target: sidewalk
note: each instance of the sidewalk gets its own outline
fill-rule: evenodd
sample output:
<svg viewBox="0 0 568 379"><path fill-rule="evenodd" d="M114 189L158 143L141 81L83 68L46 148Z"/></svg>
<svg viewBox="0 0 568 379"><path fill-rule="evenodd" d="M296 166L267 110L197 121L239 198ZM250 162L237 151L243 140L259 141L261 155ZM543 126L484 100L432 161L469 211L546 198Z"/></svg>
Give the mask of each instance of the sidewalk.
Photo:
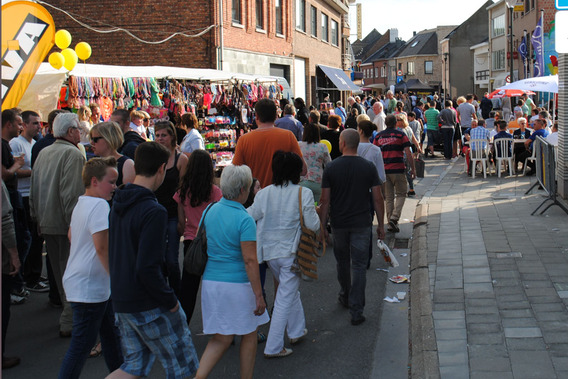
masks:
<svg viewBox="0 0 568 379"><path fill-rule="evenodd" d="M450 163L440 177L426 191L417 208L411 259L411 378L436 377L456 379L463 378L568 378L568 216L559 207L553 206L543 215L530 215L544 199L542 191L534 190L530 195L523 195L536 179L532 177L515 176L498 178L494 176L470 178L464 174L463 157L455 163ZM426 169L443 164L438 160L428 160Z"/></svg>

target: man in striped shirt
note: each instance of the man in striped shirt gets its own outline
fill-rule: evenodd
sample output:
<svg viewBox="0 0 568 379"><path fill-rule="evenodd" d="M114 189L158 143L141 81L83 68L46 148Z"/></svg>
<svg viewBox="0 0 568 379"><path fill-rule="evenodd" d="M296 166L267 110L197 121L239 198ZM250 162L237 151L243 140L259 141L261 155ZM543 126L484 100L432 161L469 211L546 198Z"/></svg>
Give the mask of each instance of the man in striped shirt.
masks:
<svg viewBox="0 0 568 379"><path fill-rule="evenodd" d="M405 167L404 156L408 157L410 162L412 178L415 178L415 167L410 148L411 144L407 136L401 131L396 129L396 119L394 115L388 115L385 120L386 129L377 135L374 140L374 144L380 147L382 152L386 176L386 180L384 189L386 208L388 223L388 230L395 233L400 231L398 223L405 200L407 191L407 182L405 174Z"/></svg>

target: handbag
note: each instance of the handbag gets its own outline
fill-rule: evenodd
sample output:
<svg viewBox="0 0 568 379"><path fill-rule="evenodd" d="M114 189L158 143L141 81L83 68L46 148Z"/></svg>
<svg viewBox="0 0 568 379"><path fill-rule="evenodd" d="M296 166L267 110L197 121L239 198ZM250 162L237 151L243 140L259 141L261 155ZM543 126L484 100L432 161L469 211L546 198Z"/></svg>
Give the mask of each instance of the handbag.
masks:
<svg viewBox="0 0 568 379"><path fill-rule="evenodd" d="M208 206L202 218L201 223L194 239L186 251L184 257L183 267L185 272L197 276L202 276L206 266L208 258L207 249L207 243L206 230L204 221L207 213L211 207L215 202Z"/></svg>
<svg viewBox="0 0 568 379"><path fill-rule="evenodd" d="M317 268L317 260L325 254L326 246L325 239L323 242L323 248L322 255L318 254L318 248L319 244L317 238L316 233L305 226L303 218L302 205L302 189L300 186L299 195L299 200L300 222L301 232L300 239L297 251L297 258L296 258L302 278L314 279L318 279ZM320 230L323 230L323 226L320 223Z"/></svg>

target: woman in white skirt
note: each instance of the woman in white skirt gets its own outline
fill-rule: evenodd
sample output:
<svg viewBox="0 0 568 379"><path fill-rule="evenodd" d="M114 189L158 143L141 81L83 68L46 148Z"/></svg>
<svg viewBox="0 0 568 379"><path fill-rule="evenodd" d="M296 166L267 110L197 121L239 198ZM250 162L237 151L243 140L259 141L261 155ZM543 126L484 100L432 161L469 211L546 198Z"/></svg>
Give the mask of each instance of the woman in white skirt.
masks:
<svg viewBox="0 0 568 379"><path fill-rule="evenodd" d="M196 378L206 378L232 342L235 335L242 335L240 350L241 378L252 378L257 346L257 326L267 323L269 319L262 294L256 250L256 226L254 221L247 213L243 205L247 199L252 182L251 168L244 166L227 166L222 173L220 184L223 197L219 202L212 205L201 221L206 227L208 261L203 275L201 296L203 327L203 333L213 335L202 356Z"/></svg>
<svg viewBox="0 0 568 379"><path fill-rule="evenodd" d="M313 231L317 231L321 225L315 209L312 190L298 185L303 164L302 158L296 154L289 152L278 151L274 154L272 162L273 184L259 191L252 206L247 209L249 213L257 222L257 255L260 262L266 261L278 283L271 323L267 341L264 352L265 358L285 357L292 353L292 349L284 347L284 335L286 331L292 345L300 341L308 332L305 325L305 318L299 290L300 277L293 269L301 233L299 206L299 194L301 190L302 204L302 210L305 226Z"/></svg>

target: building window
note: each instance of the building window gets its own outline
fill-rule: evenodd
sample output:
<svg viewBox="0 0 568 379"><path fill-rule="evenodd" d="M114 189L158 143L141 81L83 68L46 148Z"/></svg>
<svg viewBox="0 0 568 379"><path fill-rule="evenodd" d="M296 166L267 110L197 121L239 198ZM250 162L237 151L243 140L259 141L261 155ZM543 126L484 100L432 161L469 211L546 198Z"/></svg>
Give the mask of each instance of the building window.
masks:
<svg viewBox="0 0 568 379"><path fill-rule="evenodd" d="M263 5L263 1L261 0L257 0L255 1L256 11L256 28L259 29L264 29L264 18Z"/></svg>
<svg viewBox="0 0 568 379"><path fill-rule="evenodd" d="M433 74L433 61L425 61L424 64L424 68L425 74Z"/></svg>
<svg viewBox="0 0 568 379"><path fill-rule="evenodd" d="M242 24L242 16L241 1L239 0L232 0L232 21L235 23Z"/></svg>
<svg viewBox="0 0 568 379"><path fill-rule="evenodd" d="M378 73L378 69L379 68L375 67L374 72L374 77L377 78L379 77Z"/></svg>
<svg viewBox="0 0 568 379"><path fill-rule="evenodd" d="M305 12L305 0L296 0L296 28L304 32L306 31Z"/></svg>
<svg viewBox="0 0 568 379"><path fill-rule="evenodd" d="M338 23L337 21L331 20L331 42L334 46L338 46Z"/></svg>
<svg viewBox="0 0 568 379"><path fill-rule="evenodd" d="M395 80L396 76L396 68L393 64L392 66L389 66L389 76L388 80ZM402 65L400 64L399 64L400 66Z"/></svg>
<svg viewBox="0 0 568 379"><path fill-rule="evenodd" d="M322 35L321 37L322 41L329 42L328 27L328 17L326 14L322 13L321 18L321 27Z"/></svg>
<svg viewBox="0 0 568 379"><path fill-rule="evenodd" d="M387 76L386 67L387 66L382 66L381 69L381 77L383 78Z"/></svg>
<svg viewBox="0 0 568 379"><path fill-rule="evenodd" d="M501 49L503 50L493 51L492 54L492 69L495 70L501 70L505 69L505 49Z"/></svg>
<svg viewBox="0 0 568 379"><path fill-rule="evenodd" d="M483 70L481 71L477 71L476 74L476 80L488 80L489 78L489 70Z"/></svg>
<svg viewBox="0 0 568 379"><path fill-rule="evenodd" d="M277 34L283 35L283 8L282 10L283 5L282 4L283 0L275 0L275 10L276 34Z"/></svg>
<svg viewBox="0 0 568 379"><path fill-rule="evenodd" d="M414 67L414 62L407 62L407 74L409 75L413 75L415 74Z"/></svg>
<svg viewBox="0 0 568 379"><path fill-rule="evenodd" d="M505 14L501 14L503 15L498 16L493 19L492 20L492 36L494 37L501 36L505 34Z"/></svg>
<svg viewBox="0 0 568 379"><path fill-rule="evenodd" d="M312 36L317 37L317 9L313 6L311 6L311 28L311 32Z"/></svg>

